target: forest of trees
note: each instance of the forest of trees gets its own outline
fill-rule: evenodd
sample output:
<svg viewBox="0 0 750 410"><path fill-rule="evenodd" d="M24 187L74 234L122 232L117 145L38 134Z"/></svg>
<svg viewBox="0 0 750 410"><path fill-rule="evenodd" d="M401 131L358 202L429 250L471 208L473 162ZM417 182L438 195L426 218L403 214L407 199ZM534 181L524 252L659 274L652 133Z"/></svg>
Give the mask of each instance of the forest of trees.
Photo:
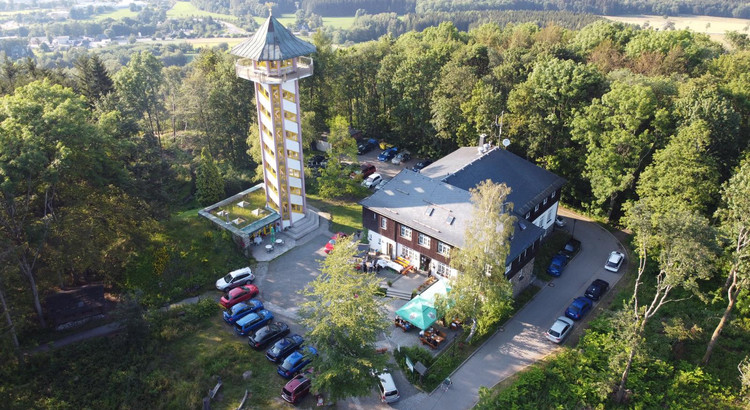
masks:
<svg viewBox="0 0 750 410"><path fill-rule="evenodd" d="M750 4L742 0L680 0L676 1L666 0L616 1L608 0L572 1L560 0L303 0L298 2L299 7L307 12L325 16L353 16L362 10L369 14L392 12L399 14L410 14L415 13L419 16L431 13L442 12L531 10L529 11L565 11L575 13L587 13L601 15L652 14L674 16L680 14L688 14L743 18L750 18ZM255 15L264 15L264 1L255 0L243 3L229 1L191 0L193 4L202 9L215 12L228 13L239 16L249 12ZM294 0L278 0L274 2L274 12L283 13L293 13L297 10Z"/></svg>
<svg viewBox="0 0 750 410"><path fill-rule="evenodd" d="M649 341L632 356L632 402L635 407L700 407L699 394L705 391L710 402L735 406L741 393L736 367L747 353L748 303L744 265L729 270L738 251L730 246L741 222L735 192L742 192L750 131L750 52L746 35L739 35L731 52L706 36L687 31L654 31L598 20L578 31L555 24L483 24L466 33L451 23L347 47L333 47L332 38L320 31L313 35L315 75L300 81L305 141L335 125L350 124L369 137L383 139L422 156L437 158L461 146L473 146L483 132L496 144L495 119L504 112L503 138L511 139L510 150L568 179L562 201L611 223L627 225L655 258L645 265L644 283L656 280L668 243L662 219L686 232L727 232L712 244L696 243L695 287L678 286L676 300L694 293L701 296L667 305L664 321L654 320L629 334ZM109 72L98 55L81 55L69 71L47 69L30 60L0 64L0 176L0 299L4 326L0 338L4 374L19 378L13 355L36 340L34 335L47 327L39 301L59 287L102 281L114 294L138 293L142 305L154 307L185 296L186 290L212 281L216 273L195 246L220 247L222 238L209 231L193 248L179 248L179 241L165 242L164 232L175 212L199 208L195 185L200 163L210 163L220 171L225 195L235 194L258 179L246 139L256 127L252 83L236 78L233 57L220 48L203 51L185 67L167 67L150 52L135 52L123 66ZM618 315L598 320L578 351L566 352L550 370L576 362L591 384L563 392L570 407L595 407L609 403L612 381L609 354L632 345L611 343ZM736 296L735 315L717 341L713 358L704 368L695 365L726 306L724 283ZM576 384L554 382L556 374L532 375L557 387ZM14 402L18 390L0 389L0 398ZM692 223L681 226L669 212L673 211ZM715 274L712 281L703 280L704 268ZM521 387L538 390L532 379ZM693 241L705 240L704 234L688 236ZM220 187L212 186L212 196L222 195ZM536 402L531 407L550 407L551 403ZM35 403L35 397L23 397L24 403ZM317 180L308 178L313 193ZM486 400L509 400L485 395ZM540 395L517 393L529 399Z"/></svg>

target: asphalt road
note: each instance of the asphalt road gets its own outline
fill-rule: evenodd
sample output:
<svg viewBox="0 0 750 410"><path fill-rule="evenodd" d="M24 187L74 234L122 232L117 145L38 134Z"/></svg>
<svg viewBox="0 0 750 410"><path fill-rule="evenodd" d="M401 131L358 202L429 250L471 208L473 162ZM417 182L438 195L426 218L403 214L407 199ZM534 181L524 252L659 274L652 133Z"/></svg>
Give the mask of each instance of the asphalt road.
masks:
<svg viewBox="0 0 750 410"><path fill-rule="evenodd" d="M451 377L453 385L446 393L439 389L428 395L423 393L403 400L392 407L402 409L468 409L474 406L479 398L478 391L480 386L491 387L531 364L555 351L559 347L545 339L544 333L575 297L581 296L593 279L601 278L609 282L612 288L623 274L605 271L603 267L610 252L614 250L625 251L614 236L593 222L572 219L568 216L566 229L575 230L574 236L582 242L581 252L570 262L564 273L538 292L536 296L499 331L482 346ZM619 272L624 272L628 269L625 263ZM559 212L565 216L571 213Z"/></svg>

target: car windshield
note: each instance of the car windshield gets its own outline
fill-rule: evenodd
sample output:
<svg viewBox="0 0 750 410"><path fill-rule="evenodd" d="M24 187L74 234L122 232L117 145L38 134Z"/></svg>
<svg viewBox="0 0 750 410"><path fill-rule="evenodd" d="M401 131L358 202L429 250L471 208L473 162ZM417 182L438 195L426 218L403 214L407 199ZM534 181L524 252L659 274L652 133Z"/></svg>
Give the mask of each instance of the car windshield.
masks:
<svg viewBox="0 0 750 410"><path fill-rule="evenodd" d="M557 331L550 329L549 332L550 335L554 337L559 337L560 335Z"/></svg>
<svg viewBox="0 0 750 410"><path fill-rule="evenodd" d="M579 313L581 309L580 307L574 304L569 307L569 310L574 313Z"/></svg>
<svg viewBox="0 0 750 410"><path fill-rule="evenodd" d="M223 279L224 281L228 283L231 282L232 278L232 275L231 274L227 274Z"/></svg>
<svg viewBox="0 0 750 410"><path fill-rule="evenodd" d="M280 353L285 347L289 345L289 343L287 340L283 340L276 344L275 344L271 350L271 353L275 355Z"/></svg>
<svg viewBox="0 0 750 410"><path fill-rule="evenodd" d="M585 293L592 294L596 293L598 289L597 287L592 285L592 286L589 287Z"/></svg>
<svg viewBox="0 0 750 410"><path fill-rule="evenodd" d="M261 339L265 338L268 333L270 332L270 328L266 327L265 327L263 328L262 328L256 332L255 337L255 339Z"/></svg>
<svg viewBox="0 0 750 410"><path fill-rule="evenodd" d="M607 265L611 267L615 267L617 264L617 262L610 259L607 263Z"/></svg>
<svg viewBox="0 0 750 410"><path fill-rule="evenodd" d="M281 367L286 370L290 370L294 365L294 364L297 360L297 355L293 354L287 358L282 364Z"/></svg>

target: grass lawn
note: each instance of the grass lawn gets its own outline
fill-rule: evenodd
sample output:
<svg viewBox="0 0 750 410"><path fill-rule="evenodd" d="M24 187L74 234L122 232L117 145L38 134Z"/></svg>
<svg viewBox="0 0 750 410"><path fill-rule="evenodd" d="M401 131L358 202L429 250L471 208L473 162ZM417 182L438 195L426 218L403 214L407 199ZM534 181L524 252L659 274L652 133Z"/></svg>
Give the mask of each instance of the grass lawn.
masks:
<svg viewBox="0 0 750 410"><path fill-rule="evenodd" d="M353 26L355 17L351 16L352 17L324 17L322 18L324 26L331 27L337 29L347 29ZM287 27L295 22L296 18L294 14L284 14L279 17L275 18L286 27ZM266 19L268 17L262 16L264 17L255 17L255 19L258 24L262 24Z"/></svg>
<svg viewBox="0 0 750 410"><path fill-rule="evenodd" d="M263 189L259 189L245 195L239 200L229 205L215 208L210 212L214 215L224 220L232 221L238 218L244 221L236 225L244 227L271 214L265 207L265 194ZM244 203L244 206L240 206L239 203ZM228 214L220 214L223 212L228 212Z"/></svg>
<svg viewBox="0 0 750 410"><path fill-rule="evenodd" d="M326 212L331 214L331 232L342 232L350 234L363 229L362 224L362 207L354 201L347 201L323 199L320 196L307 193L307 198L308 204L321 211Z"/></svg>
<svg viewBox="0 0 750 410"><path fill-rule="evenodd" d="M236 21L237 17L227 14L213 13L202 10L196 7L188 1L177 1L171 9L167 11L167 18L207 17L210 16L211 18L232 21Z"/></svg>
<svg viewBox="0 0 750 410"><path fill-rule="evenodd" d="M132 18L136 18L138 13L130 10L127 8L123 8L125 9L120 9L112 12L98 15L91 16L90 20L101 21L105 19L110 18L116 20L127 17Z"/></svg>
<svg viewBox="0 0 750 410"><path fill-rule="evenodd" d="M198 215L198 209L173 214L170 219L162 223L163 228L152 235L150 243L145 245L133 263L127 269L125 288L129 290L139 289L144 292L143 303L149 306L160 306L192 296L203 290L212 289L215 280L230 271L248 265L251 261L244 257L236 248L229 233L216 229L211 222Z"/></svg>
<svg viewBox="0 0 750 410"><path fill-rule="evenodd" d="M166 370L173 375L172 379L201 388L196 390L199 399L207 390L215 385L214 376L220 375L224 384L219 393L224 397L221 401L212 403L212 409L237 409L247 388L249 392L251 408L289 408L280 398L280 392L286 381L277 374L275 365L266 359L263 351L256 351L248 346L246 337L237 336L230 327L222 320L218 310L215 316L204 322L198 330L174 342L169 350L173 357L166 365ZM191 400L185 407L193 408L200 407L200 401ZM248 380L243 380L242 374L248 370L252 370L252 377Z"/></svg>

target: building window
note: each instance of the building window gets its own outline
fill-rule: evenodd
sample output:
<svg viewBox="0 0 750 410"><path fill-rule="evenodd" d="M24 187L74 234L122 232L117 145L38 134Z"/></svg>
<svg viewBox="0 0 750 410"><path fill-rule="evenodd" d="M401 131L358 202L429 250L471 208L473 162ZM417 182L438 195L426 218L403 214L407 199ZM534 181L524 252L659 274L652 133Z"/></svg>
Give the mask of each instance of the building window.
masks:
<svg viewBox="0 0 750 410"><path fill-rule="evenodd" d="M291 168L290 167L289 172L290 177L300 178L301 176L300 171L296 169Z"/></svg>
<svg viewBox="0 0 750 410"><path fill-rule="evenodd" d="M294 141L298 141L298 134L290 131L285 131L286 138L287 138Z"/></svg>
<svg viewBox="0 0 750 410"><path fill-rule="evenodd" d="M536 213L539 209L539 206L541 205L537 204L535 207L534 213L535 211Z"/></svg>
<svg viewBox="0 0 750 410"><path fill-rule="evenodd" d="M302 193L301 188L297 187L290 187L290 193L296 195L302 195Z"/></svg>
<svg viewBox="0 0 750 410"><path fill-rule="evenodd" d="M448 265L439 262L435 262L436 266L436 273L440 275L445 277L449 277L450 275L450 269Z"/></svg>
<svg viewBox="0 0 750 410"><path fill-rule="evenodd" d="M412 237L412 232L411 228L401 225L400 228L400 236L403 238L407 239L411 239Z"/></svg>
<svg viewBox="0 0 750 410"><path fill-rule="evenodd" d="M387 229L387 219L383 217L381 217L381 221L380 225L382 229Z"/></svg>
<svg viewBox="0 0 750 410"><path fill-rule="evenodd" d="M551 198L555 198L556 194L556 191L553 191L552 195L551 193Z"/></svg>
<svg viewBox="0 0 750 410"><path fill-rule="evenodd" d="M505 269L505 273L506 275L510 272L512 264L507 264L509 265L506 265Z"/></svg>
<svg viewBox="0 0 750 410"><path fill-rule="evenodd" d="M424 247L429 248L431 243L431 238L426 235L419 233L418 236L418 244Z"/></svg>
<svg viewBox="0 0 750 410"><path fill-rule="evenodd" d="M437 249L438 254L440 254L444 256L449 256L450 252L450 246L442 242L438 242Z"/></svg>
<svg viewBox="0 0 750 410"><path fill-rule="evenodd" d="M548 212L547 217L546 223L550 223L552 219L552 212Z"/></svg>
<svg viewBox="0 0 750 410"><path fill-rule="evenodd" d="M543 203L543 205L546 205L548 201L548 198L544 198Z"/></svg>
<svg viewBox="0 0 750 410"><path fill-rule="evenodd" d="M292 212L298 213L302 213L302 205L296 204L292 204L291 207Z"/></svg>
<svg viewBox="0 0 750 410"><path fill-rule="evenodd" d="M527 212L525 216L526 219L529 219L530 217L530 212Z"/></svg>
<svg viewBox="0 0 750 410"><path fill-rule="evenodd" d="M287 150L286 153L287 153L287 157L291 159L299 160L299 152L291 150Z"/></svg>

